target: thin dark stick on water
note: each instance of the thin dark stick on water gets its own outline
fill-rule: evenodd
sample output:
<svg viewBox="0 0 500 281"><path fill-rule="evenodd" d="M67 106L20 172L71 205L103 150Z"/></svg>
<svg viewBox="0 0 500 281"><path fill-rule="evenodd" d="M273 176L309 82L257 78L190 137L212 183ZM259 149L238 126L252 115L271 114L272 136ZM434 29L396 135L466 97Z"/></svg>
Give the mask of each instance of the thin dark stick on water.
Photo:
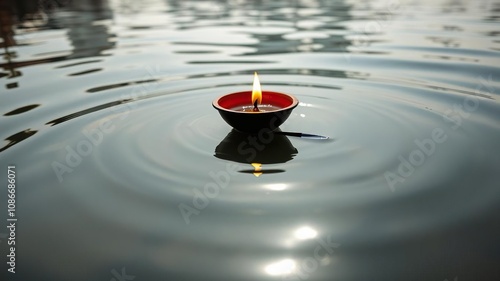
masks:
<svg viewBox="0 0 500 281"><path fill-rule="evenodd" d="M312 139L323 140L329 139L329 137L327 136L323 136L319 135L302 133L296 132L273 132L276 134L288 136L292 136L296 137Z"/></svg>

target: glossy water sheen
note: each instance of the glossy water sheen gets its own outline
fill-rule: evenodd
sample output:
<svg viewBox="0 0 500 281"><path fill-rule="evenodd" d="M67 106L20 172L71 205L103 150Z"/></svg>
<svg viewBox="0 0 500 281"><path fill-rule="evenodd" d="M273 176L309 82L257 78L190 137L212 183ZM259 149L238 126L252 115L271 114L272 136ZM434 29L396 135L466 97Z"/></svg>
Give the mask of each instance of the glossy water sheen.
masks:
<svg viewBox="0 0 500 281"><path fill-rule="evenodd" d="M0 102L1 172L1 221L6 222L6 164L17 165L17 272L13 280L131 280L196 280L500 280L500 93L500 1L298 1L106 1L45 8L46 17L17 14L21 21L9 24L8 17L2 17L3 27L15 33L3 43ZM327 135L331 139L323 141L264 134L253 138L232 131L210 104L216 97L232 92L251 90L253 72L258 70L263 90L291 93L301 102L280 130ZM178 208L195 208L187 224ZM53 167L68 166L60 181ZM194 200L207 189L208 201ZM4 239L0 261L6 264ZM391 187L386 177L398 176Z"/></svg>

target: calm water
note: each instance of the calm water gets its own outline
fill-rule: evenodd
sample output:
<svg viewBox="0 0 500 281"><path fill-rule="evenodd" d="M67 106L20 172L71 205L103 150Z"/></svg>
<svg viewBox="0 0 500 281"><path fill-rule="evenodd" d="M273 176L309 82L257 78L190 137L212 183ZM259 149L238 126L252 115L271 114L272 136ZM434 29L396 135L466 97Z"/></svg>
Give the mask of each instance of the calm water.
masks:
<svg viewBox="0 0 500 281"><path fill-rule="evenodd" d="M500 280L500 60L500 1L234 1L107 1L46 3L41 9L19 5L15 13L3 4L2 28L4 36L0 77L1 197L2 226L7 219L6 165L15 165L17 180L16 275L7 275L13 280ZM252 89L253 72L258 70L263 89L292 93L301 101L281 130L330 135L328 142L274 135L253 139L233 131L210 105L213 99L226 93ZM7 229L0 231L2 275L6 275Z"/></svg>

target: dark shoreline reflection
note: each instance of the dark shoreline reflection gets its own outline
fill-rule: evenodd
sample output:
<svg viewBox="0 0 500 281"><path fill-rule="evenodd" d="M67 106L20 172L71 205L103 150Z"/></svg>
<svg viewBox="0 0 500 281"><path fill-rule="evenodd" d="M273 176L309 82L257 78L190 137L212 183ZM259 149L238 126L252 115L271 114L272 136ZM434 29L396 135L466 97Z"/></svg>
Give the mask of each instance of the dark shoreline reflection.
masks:
<svg viewBox="0 0 500 281"><path fill-rule="evenodd" d="M286 136L277 134L270 132L262 134L251 135L237 131L233 129L216 147L214 156L220 159L249 164L253 163L268 164L275 164L284 163L293 159L298 153L298 151ZM275 130L281 132L281 129ZM272 171L276 172L276 168Z"/></svg>

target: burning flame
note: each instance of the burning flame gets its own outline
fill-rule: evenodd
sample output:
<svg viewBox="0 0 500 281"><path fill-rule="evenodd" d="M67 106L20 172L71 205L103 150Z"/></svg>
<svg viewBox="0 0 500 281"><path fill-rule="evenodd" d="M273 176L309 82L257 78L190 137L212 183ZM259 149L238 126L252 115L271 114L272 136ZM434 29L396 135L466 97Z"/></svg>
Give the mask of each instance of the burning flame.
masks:
<svg viewBox="0 0 500 281"><path fill-rule="evenodd" d="M261 104L262 100L262 94L260 82L256 71L254 74L253 88L252 93L252 104L256 104L255 103L257 100L257 104Z"/></svg>

